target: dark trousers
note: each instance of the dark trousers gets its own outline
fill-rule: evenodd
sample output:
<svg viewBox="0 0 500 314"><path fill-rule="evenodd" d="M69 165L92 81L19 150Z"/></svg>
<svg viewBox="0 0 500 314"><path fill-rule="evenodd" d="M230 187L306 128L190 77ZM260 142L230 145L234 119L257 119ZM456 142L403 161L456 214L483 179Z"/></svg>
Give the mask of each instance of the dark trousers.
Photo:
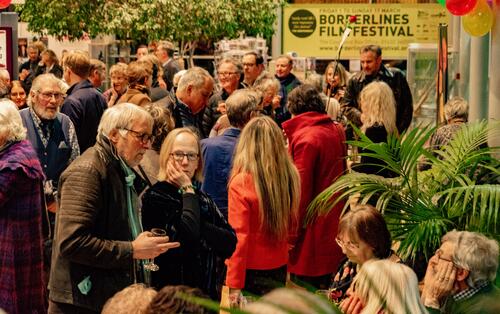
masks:
<svg viewBox="0 0 500 314"><path fill-rule="evenodd" d="M243 290L243 294L261 296L277 288L284 287L286 282L286 277L287 269L286 265L278 268L267 270L257 270L247 269L246 272L245 286Z"/></svg>
<svg viewBox="0 0 500 314"><path fill-rule="evenodd" d="M70 304L60 303L49 300L48 314L96 314L100 312L95 312L91 310L83 308Z"/></svg>

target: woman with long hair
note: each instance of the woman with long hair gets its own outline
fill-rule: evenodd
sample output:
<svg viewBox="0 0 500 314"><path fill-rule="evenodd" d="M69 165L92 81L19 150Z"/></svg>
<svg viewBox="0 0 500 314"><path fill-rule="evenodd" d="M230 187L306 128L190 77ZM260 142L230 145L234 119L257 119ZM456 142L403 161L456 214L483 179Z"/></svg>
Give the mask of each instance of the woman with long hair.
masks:
<svg viewBox="0 0 500 314"><path fill-rule="evenodd" d="M280 286L284 286L286 279L286 267L288 259L288 246L287 239L290 226L298 208L300 193L300 178L298 172L286 150L283 134L276 123L270 117L262 116L251 120L242 131L236 150L229 182L228 203L229 222L236 232L238 240L236 249L231 258L226 261L228 267L226 284L230 289L230 302L232 306L238 305L242 299L241 290L256 295L262 295Z"/></svg>
<svg viewBox="0 0 500 314"><path fill-rule="evenodd" d="M364 87L360 94L361 114L361 119L362 123L361 130L367 137L375 143L386 143L389 134L398 134L396 123L396 103L393 92L387 83L380 81L375 81ZM385 164L376 158L362 155L360 165L356 165L353 169L360 172L375 174L385 177L392 177L396 174L385 168ZM360 150L361 154L365 150Z"/></svg>
<svg viewBox="0 0 500 314"><path fill-rule="evenodd" d="M349 74L341 63L336 63L338 62L334 61L328 64L325 70L324 78L325 86L324 92L328 98L333 97L338 101L340 101L344 95L349 78Z"/></svg>

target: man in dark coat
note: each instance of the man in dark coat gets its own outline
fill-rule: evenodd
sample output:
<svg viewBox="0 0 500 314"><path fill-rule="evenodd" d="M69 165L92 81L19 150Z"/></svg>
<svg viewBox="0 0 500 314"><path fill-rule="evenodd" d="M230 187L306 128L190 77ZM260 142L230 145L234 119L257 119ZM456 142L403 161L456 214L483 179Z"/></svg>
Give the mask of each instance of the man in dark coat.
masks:
<svg viewBox="0 0 500 314"><path fill-rule="evenodd" d="M353 75L349 81L347 87L341 106L342 112L347 119L359 127L361 126L361 107L358 102L361 91L364 87L373 81L383 81L389 85L394 94L396 102L396 123L399 133L403 132L410 126L413 115L413 109L412 96L408 84L404 75L400 70L394 69L389 70L382 63L382 51L380 47L375 45L368 45L360 49L362 71Z"/></svg>
<svg viewBox="0 0 500 314"><path fill-rule="evenodd" d="M180 68L177 62L173 58L174 49L174 45L170 42L166 41L161 41L156 49L155 54L162 64L163 70L163 79L166 84L166 88L169 92L173 86L173 77L178 71L179 73Z"/></svg>
<svg viewBox="0 0 500 314"><path fill-rule="evenodd" d="M202 124L204 110L212 94L214 83L213 79L207 71L199 67L194 67L186 71L186 72L180 79L176 93L176 103L173 109L173 115L175 122L175 128L192 126L196 129L200 138L204 138L208 136L208 134L204 134Z"/></svg>
<svg viewBox="0 0 500 314"><path fill-rule="evenodd" d="M102 115L107 106L105 98L98 92L87 78L91 67L89 58L87 54L81 51L72 51L66 56L64 66L64 80L71 86L67 92L68 95L61 108L61 112L70 117L75 127L81 152L83 152L96 143L97 128Z"/></svg>
<svg viewBox="0 0 500 314"><path fill-rule="evenodd" d="M51 271L49 283L49 313L100 313L105 302L117 292L135 282L141 282L148 276L140 260L154 258L172 248L179 246L179 243L170 243L168 237L156 237L150 232L143 232L139 216L138 195L141 191L139 179L131 168L137 166L150 145L153 120L150 114L141 107L131 104L118 104L107 110L101 120L97 142L73 162L61 175L58 194L59 206L56 216L56 221Z"/></svg>
<svg viewBox="0 0 500 314"><path fill-rule="evenodd" d="M281 87L279 92L280 100L280 107L275 109L275 120L281 128L282 123L290 119L291 115L287 107L287 102L288 94L295 88L301 84L300 80L291 72L293 68L293 60L290 56L286 55L282 55L276 59L276 71L275 76L280 82Z"/></svg>

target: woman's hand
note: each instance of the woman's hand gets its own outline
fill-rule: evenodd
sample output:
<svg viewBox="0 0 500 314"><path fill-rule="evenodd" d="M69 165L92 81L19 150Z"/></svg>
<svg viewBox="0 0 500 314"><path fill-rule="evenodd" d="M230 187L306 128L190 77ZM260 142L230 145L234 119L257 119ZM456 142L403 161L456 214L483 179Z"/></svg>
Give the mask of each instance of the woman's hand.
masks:
<svg viewBox="0 0 500 314"><path fill-rule="evenodd" d="M230 308L240 308L242 303L243 297L243 296L240 289L237 289L229 288L229 302Z"/></svg>
<svg viewBox="0 0 500 314"><path fill-rule="evenodd" d="M170 158L167 165L166 172L166 181L178 187L184 187L192 184L191 178L189 178L187 174L184 172L182 170L177 163L172 159L174 158ZM190 193L189 189L185 191Z"/></svg>
<svg viewBox="0 0 500 314"><path fill-rule="evenodd" d="M346 314L359 314L363 308L363 305L360 298L354 293L351 293L351 294L348 298L341 302L340 307L341 311Z"/></svg>

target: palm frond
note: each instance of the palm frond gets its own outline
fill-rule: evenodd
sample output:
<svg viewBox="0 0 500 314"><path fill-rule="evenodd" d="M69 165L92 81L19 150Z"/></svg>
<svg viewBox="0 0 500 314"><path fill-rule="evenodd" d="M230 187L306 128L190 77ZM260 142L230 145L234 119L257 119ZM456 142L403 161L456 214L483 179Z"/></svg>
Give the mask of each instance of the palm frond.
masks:
<svg viewBox="0 0 500 314"><path fill-rule="evenodd" d="M389 199L397 196L400 190L400 185L399 178L389 179L374 175L353 172L344 175L340 177L331 185L318 195L315 198L308 206L305 221L306 224L312 222L317 216L326 214L336 205L340 202L346 200L352 195L359 194L363 196L362 202L366 202L376 194L379 199L377 200L383 203L385 199ZM346 202L344 209L349 205ZM378 195L384 195L383 198Z"/></svg>

